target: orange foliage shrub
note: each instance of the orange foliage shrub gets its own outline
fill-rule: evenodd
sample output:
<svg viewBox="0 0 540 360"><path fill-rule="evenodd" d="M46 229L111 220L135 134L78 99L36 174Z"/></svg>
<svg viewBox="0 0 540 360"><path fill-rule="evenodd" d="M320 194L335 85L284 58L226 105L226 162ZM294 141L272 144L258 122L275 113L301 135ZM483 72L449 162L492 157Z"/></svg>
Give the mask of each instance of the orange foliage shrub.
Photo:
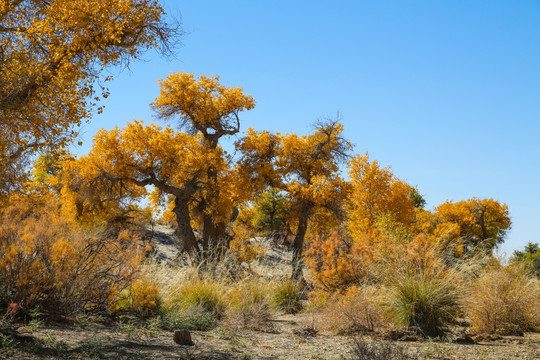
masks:
<svg viewBox="0 0 540 360"><path fill-rule="evenodd" d="M30 197L13 195L8 204L0 214L0 306L11 302L18 303L20 312L26 313L38 307L41 313L52 317L72 314L78 311L106 311L114 300L133 280L144 257L144 249L140 246L138 237L127 231L121 231L116 238L107 238L98 235L89 228L85 228L63 216L58 199L50 193L44 192Z"/></svg>
<svg viewBox="0 0 540 360"><path fill-rule="evenodd" d="M250 263L265 253L267 249L255 242L253 243L249 240L255 238L255 231L250 230L243 222L235 222L233 225L234 237L229 244L231 252L236 261L240 262Z"/></svg>
<svg viewBox="0 0 540 360"><path fill-rule="evenodd" d="M330 292L342 290L358 283L360 279L366 276L366 266L371 260L370 253L366 247L358 243L354 243L349 239L345 239L344 235L337 232L332 232L329 236L325 237L317 235L311 242L309 247L305 253L305 260L315 281L314 282L315 286Z"/></svg>
<svg viewBox="0 0 540 360"><path fill-rule="evenodd" d="M145 278L136 280L130 287L119 294L114 304L114 309L123 312L127 312L136 313L143 316L152 314L158 309L159 301L159 297L158 295L159 291L156 285L152 284L149 279Z"/></svg>

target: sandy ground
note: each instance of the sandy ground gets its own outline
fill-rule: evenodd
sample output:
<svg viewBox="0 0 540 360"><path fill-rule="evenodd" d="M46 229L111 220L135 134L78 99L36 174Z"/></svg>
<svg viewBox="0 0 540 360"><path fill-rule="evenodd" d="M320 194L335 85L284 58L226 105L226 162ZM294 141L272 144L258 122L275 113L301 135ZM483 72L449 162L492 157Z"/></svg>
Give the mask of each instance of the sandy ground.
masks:
<svg viewBox="0 0 540 360"><path fill-rule="evenodd" d="M309 314L279 315L272 322L271 330L263 332L220 328L207 332L194 331L191 335L195 346L181 346L174 343L173 333L126 326L91 325L87 328L59 326L49 326L37 329L20 328L14 344L0 349L0 359L176 359L329 359L355 359L353 351L354 338L320 333L315 335L306 333L305 329L310 327L313 320ZM522 337L506 337L493 341L484 341L474 344L465 345L441 342L393 342L393 346L402 346L416 359L454 359L481 360L540 359L540 334L527 333Z"/></svg>

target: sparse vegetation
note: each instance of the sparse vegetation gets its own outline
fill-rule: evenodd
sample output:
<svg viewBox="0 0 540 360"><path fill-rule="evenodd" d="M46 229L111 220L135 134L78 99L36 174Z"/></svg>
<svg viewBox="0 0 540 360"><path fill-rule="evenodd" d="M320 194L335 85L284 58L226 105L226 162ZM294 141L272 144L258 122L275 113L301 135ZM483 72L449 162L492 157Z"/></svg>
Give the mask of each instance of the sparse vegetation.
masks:
<svg viewBox="0 0 540 360"><path fill-rule="evenodd" d="M386 341L355 339L353 347L353 355L352 359L357 360L386 360L390 359L395 360L409 360L418 359L418 356L408 354L404 347L398 344Z"/></svg>
<svg viewBox="0 0 540 360"><path fill-rule="evenodd" d="M467 314L471 320L474 327L481 333L496 334L518 334L524 331L540 330L540 281L529 275L519 266L496 266L485 271L470 285L464 306Z"/></svg>
<svg viewBox="0 0 540 360"><path fill-rule="evenodd" d="M320 314L319 326L324 329L327 329L339 334L371 333L383 330L387 322L385 318L383 304L384 294L385 290L379 287L369 286L362 286L349 289L346 294L342 296L336 295L323 309Z"/></svg>

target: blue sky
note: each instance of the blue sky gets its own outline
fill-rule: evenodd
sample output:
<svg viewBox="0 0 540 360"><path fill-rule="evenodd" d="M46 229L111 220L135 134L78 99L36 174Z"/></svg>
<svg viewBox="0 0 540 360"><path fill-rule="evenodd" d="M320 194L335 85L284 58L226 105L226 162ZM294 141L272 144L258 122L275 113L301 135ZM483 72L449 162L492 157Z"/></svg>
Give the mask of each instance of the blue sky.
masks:
<svg viewBox="0 0 540 360"><path fill-rule="evenodd" d="M92 137L98 129L122 126L133 118L154 121L149 104L159 93L156 80L178 71L220 75L222 84L242 87L258 101L255 109L243 114L243 126L282 132L309 133L316 118L342 113L345 135L356 145L355 152L368 152L384 166L391 165L394 173L419 189L431 207L447 200L460 200L472 197L492 197L509 205L514 226L501 250L508 252L523 247L527 241L540 241L540 32L540 1L529 0L513 1L414 1L203 1L168 0L162 2L169 14L181 17L186 35L175 59L164 60L156 54L146 54L144 62L132 63L130 71L122 71L110 85L111 95L104 103L106 108L103 114L95 116L82 130L84 145L76 151L82 154L88 151Z"/></svg>

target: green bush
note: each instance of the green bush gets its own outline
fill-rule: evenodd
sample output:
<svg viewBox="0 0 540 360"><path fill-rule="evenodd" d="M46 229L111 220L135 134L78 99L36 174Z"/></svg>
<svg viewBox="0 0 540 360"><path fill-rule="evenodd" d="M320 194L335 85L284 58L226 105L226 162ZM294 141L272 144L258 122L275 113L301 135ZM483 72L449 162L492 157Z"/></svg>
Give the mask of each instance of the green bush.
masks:
<svg viewBox="0 0 540 360"><path fill-rule="evenodd" d="M273 303L276 308L285 312L293 314L298 312L302 309L301 296L301 287L298 283L291 281L287 280L279 284L274 290L273 299Z"/></svg>
<svg viewBox="0 0 540 360"><path fill-rule="evenodd" d="M201 307L205 312L214 313L219 316L224 312L223 295L223 290L221 284L208 280L204 281L196 279L198 280L189 281L183 284L178 288L176 296L171 305L175 305L179 308L184 308Z"/></svg>
<svg viewBox="0 0 540 360"><path fill-rule="evenodd" d="M206 310L203 306L197 305L179 309L171 309L165 312L163 318L163 322L162 322L164 329L172 331L181 329L190 330L208 331L216 327L218 323L218 317L216 313L211 311Z"/></svg>
<svg viewBox="0 0 540 360"><path fill-rule="evenodd" d="M412 328L416 329L421 335L429 337L435 337L442 336L446 333L448 324L451 323L460 310L459 306L457 290L455 286L454 280L451 276L437 275L430 276L419 274L412 275L403 275L397 278L390 291L390 300L388 304L390 310L398 326Z"/></svg>

